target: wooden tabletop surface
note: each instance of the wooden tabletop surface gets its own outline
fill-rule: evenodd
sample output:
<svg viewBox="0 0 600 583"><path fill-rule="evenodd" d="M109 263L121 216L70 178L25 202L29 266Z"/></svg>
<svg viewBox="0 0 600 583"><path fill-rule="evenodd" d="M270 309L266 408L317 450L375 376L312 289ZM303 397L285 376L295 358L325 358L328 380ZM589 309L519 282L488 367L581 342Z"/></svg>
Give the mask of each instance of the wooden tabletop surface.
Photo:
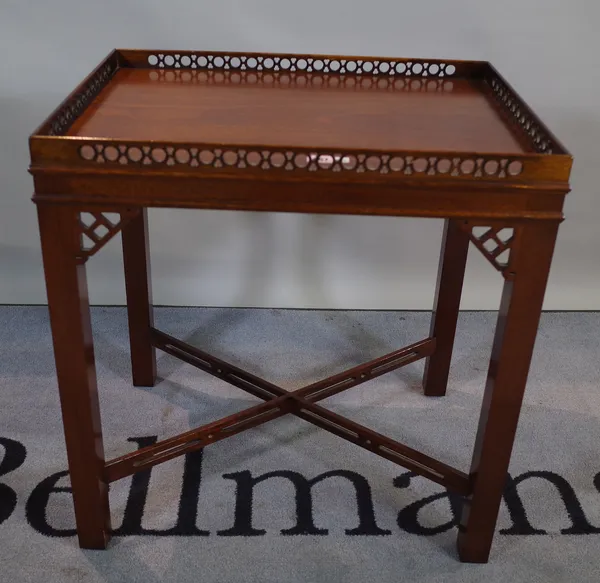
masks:
<svg viewBox="0 0 600 583"><path fill-rule="evenodd" d="M172 71L124 68L118 71L106 86L69 129L66 135L131 140L162 140L189 142L285 145L302 147L408 149L521 154L532 151L505 121L481 81L456 77L450 79L382 78L347 75L293 75L275 72L267 74L224 71Z"/></svg>

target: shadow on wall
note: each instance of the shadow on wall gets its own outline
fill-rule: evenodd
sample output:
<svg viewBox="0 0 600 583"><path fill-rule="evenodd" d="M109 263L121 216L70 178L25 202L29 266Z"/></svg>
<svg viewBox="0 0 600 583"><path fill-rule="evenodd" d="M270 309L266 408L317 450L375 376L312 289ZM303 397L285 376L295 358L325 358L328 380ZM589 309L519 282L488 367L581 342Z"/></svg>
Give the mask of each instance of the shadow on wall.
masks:
<svg viewBox="0 0 600 583"><path fill-rule="evenodd" d="M420 288L420 294L427 309L432 306L443 221L436 220L409 219L400 217L312 215L299 218L300 233L297 257L299 278L297 282L310 307L356 307L360 309L400 309L399 298L404 295L413 296L411 289L416 283ZM415 245L419 246L419 258L415 261Z"/></svg>
<svg viewBox="0 0 600 583"><path fill-rule="evenodd" d="M276 215L265 213L207 211L190 213L182 210L161 210L151 212L150 236L155 303L169 305L186 304L191 305L206 304L239 306L266 305L273 281L272 265L277 252Z"/></svg>
<svg viewBox="0 0 600 583"><path fill-rule="evenodd" d="M0 97L0 274L0 303L45 303L45 294L36 214L35 208L30 199L33 192L33 178L28 174L29 160L28 137L49 112L48 102L57 103L60 98L59 94L50 96Z"/></svg>
<svg viewBox="0 0 600 583"><path fill-rule="evenodd" d="M190 213L178 209L151 213L151 237L155 298L157 304L325 308L392 309L401 307L403 295L415 298L403 303L405 308L419 300L429 310L433 297L441 231L441 221L428 221L389 217L370 217L210 211ZM415 259L415 241L419 248L418 262Z"/></svg>
<svg viewBox="0 0 600 583"><path fill-rule="evenodd" d="M596 310L600 309L600 260L597 252L600 246L598 223L600 219L600 191L598 187L597 170L600 161L598 151L600 140L600 119L591 108L578 110L566 108L553 115L554 122L550 125L574 157L574 162L571 177L572 192L567 195L564 210L566 219L560 228L544 306L545 309Z"/></svg>

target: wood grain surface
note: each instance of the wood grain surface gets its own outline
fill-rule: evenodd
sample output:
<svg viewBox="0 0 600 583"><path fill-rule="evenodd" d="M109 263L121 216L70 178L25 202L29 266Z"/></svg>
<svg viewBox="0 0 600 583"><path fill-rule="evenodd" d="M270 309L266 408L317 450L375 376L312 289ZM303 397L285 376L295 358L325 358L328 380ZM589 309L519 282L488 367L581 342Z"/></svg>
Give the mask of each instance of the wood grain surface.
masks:
<svg viewBox="0 0 600 583"><path fill-rule="evenodd" d="M122 69L117 72L110 83L98 96L69 130L68 135L129 140L161 140L183 142L289 145L298 147L445 150L498 153L523 153L526 149L500 116L490 99L484 93L481 81L457 78L442 80L398 79L380 82L353 76L334 76L335 81L320 75L303 75L304 83L292 82L289 74L228 74L203 71L175 71L163 72L141 69ZM319 83L310 82L309 77L320 79Z"/></svg>

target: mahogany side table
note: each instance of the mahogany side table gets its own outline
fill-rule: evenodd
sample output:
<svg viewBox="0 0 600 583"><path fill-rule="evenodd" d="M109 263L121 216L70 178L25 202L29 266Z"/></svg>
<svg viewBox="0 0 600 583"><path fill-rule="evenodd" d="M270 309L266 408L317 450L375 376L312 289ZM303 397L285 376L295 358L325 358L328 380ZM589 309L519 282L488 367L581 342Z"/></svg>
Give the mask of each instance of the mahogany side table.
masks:
<svg viewBox="0 0 600 583"><path fill-rule="evenodd" d="M65 100L30 138L30 149L56 363L79 543L84 548L105 549L111 532L108 493L111 482L290 413L413 471L465 497L458 537L458 555L463 562L487 562L514 440L564 198L568 191L572 157L502 77L488 62L307 55L173 51L114 50ZM158 207L430 217L446 218L431 332L424 340L298 390L290 392L159 331L153 326L149 273L147 207ZM445 395L469 241L473 243L505 281L470 471L465 473L328 410L318 401L425 357L424 393L433 396ZM151 386L156 382L156 347L265 401L260 405L115 459L105 460L100 417L85 270L86 261L119 231L122 235L134 386Z"/></svg>

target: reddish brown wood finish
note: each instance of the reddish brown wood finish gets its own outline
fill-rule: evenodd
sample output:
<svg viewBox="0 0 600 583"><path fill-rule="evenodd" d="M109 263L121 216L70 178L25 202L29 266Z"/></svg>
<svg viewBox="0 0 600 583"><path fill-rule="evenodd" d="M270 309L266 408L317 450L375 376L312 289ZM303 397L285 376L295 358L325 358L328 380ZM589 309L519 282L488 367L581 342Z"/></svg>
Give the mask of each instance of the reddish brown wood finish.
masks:
<svg viewBox="0 0 600 583"><path fill-rule="evenodd" d="M350 369L326 378L297 390L292 393L313 403L369 381L382 375L427 357L434 353L436 344L434 339L429 338ZM151 329L151 340L155 346L167 353L262 399L291 394L276 385L228 363L156 329Z"/></svg>
<svg viewBox="0 0 600 583"><path fill-rule="evenodd" d="M445 220L435 299L434 310L432 316L430 334L436 341L436 352L426 360L423 383L424 387L424 393L429 396L444 396L446 391L459 310L469 243L469 238L457 220Z"/></svg>
<svg viewBox="0 0 600 583"><path fill-rule="evenodd" d="M66 171L72 179L128 174L139 180L156 177L153 172L176 179L195 176L248 180L315 181L346 185L360 183L429 187L433 181L459 189L518 187L564 192L572 160L560 143L488 63L330 56L248 55L217 53L118 51L110 55L31 138L32 165L38 197L58 194L36 178ZM212 189L210 208L238 208L239 197L224 189ZM96 197L80 184L66 184L60 195ZM206 208L202 195L183 202L178 187L172 193L173 203ZM115 179L116 193L108 190L101 196L133 196L132 184L121 184ZM138 203L157 204L142 188L134 197ZM377 190L363 194L361 203L372 207ZM394 210L399 214L408 212L399 203ZM149 67L151 60L158 61L158 68ZM362 212L358 204L348 212ZM435 209L435 200L424 208Z"/></svg>
<svg viewBox="0 0 600 583"><path fill-rule="evenodd" d="M483 81L465 79L427 80L407 80L400 78L392 87L367 79L368 85L358 76L346 77L343 85L324 80L319 85L311 85L311 79L322 75L310 74L303 85L292 84L290 74L275 72L268 77L251 74L235 74L207 71L169 72L163 75L148 69L122 69L117 72L110 83L68 131L69 136L108 138L112 140L170 141L179 142L227 143L244 145L263 144L312 148L357 148L398 150L411 149L522 154L527 146L503 121L498 111L483 90Z"/></svg>
<svg viewBox="0 0 600 583"><path fill-rule="evenodd" d="M513 277L512 260L513 255L511 251L515 240L513 224L496 221L490 221L484 226L478 226L478 222L466 220L459 223L462 229L467 233L470 240L490 263L493 267L502 273L504 277L509 279ZM475 233L476 229L485 231L480 234Z"/></svg>
<svg viewBox="0 0 600 583"><path fill-rule="evenodd" d="M109 461L106 465L106 480L113 481L163 462L182 454L205 446L289 413L294 414L311 422L315 422L316 417L307 415L298 408L305 407L318 415L323 415L321 408L312 406L316 402L426 357L434 351L435 341L428 339L327 378L292 392L287 391L278 386L228 363L158 330L152 329L152 341L155 346L169 354L268 402L235 414L134 452ZM437 481L444 480L447 471L449 476L448 483L464 491L467 483L466 475L389 439L384 445L396 450L385 456L386 451L376 452L388 458L396 453L393 461L397 461L399 447L405 455L414 455L416 463L415 469L432 464L438 471ZM351 431L358 437L355 428L360 426L355 424ZM342 437L353 437L346 433ZM367 440L366 436L361 443Z"/></svg>
<svg viewBox="0 0 600 583"><path fill-rule="evenodd" d="M558 227L558 223L530 223L518 228L513 257L514 279L505 281L479 424L470 472L472 491L466 502L459 529L458 550L462 562L487 563L503 491L506 484L509 463L528 374Z"/></svg>
<svg viewBox="0 0 600 583"><path fill-rule="evenodd" d="M488 558L520 409L555 238L569 184L572 159L561 144L488 62L297 55L271 55L206 52L121 50L112 52L30 137L31 172L34 177L58 377L80 545L103 549L109 533L107 483L290 413L467 496L458 544L461 561L484 562ZM146 209L150 207L168 207L428 217L447 218L432 327L433 337L291 393L152 328ZM325 409L316 402L421 358L429 358L424 379L426 395L443 395L446 388L469 239L506 280L472 465L469 475ZM84 262L122 229L134 385L152 385L156 378L154 346L267 401L255 407L105 463L102 442L84 266ZM107 212L120 212L121 221L108 226L108 235L97 235ZM86 227L78 221L81 211L94 214L96 227ZM91 234L92 248L82 247L81 234ZM513 238L499 237L504 228L512 229Z"/></svg>
<svg viewBox="0 0 600 583"><path fill-rule="evenodd" d="M103 479L104 455L100 414L96 382L96 376L85 267L78 259L80 240L79 216L72 208L40 205L38 211L44 266L58 382L79 542L83 548L102 549L106 547L110 531L110 517L108 501L108 483Z"/></svg>
<svg viewBox="0 0 600 583"><path fill-rule="evenodd" d="M287 391L273 384L157 330L152 330L153 342L158 348L255 396L267 400L267 404L253 407L249 409L110 461L106 465L106 480L113 481L229 437L277 418L285 414L293 414L340 437L391 461L398 463L460 494L468 494L469 482L467 475L433 458L315 404L319 401L428 356L435 350L435 341L428 339L292 392Z"/></svg>
<svg viewBox="0 0 600 583"><path fill-rule="evenodd" d="M36 193L33 200L47 203L87 205L100 204L239 210L425 217L438 218L477 218L487 220L507 219L516 222L525 219L554 220L561 218L566 187L534 190L524 187L506 187L497 184L455 185L432 181L428 187L406 181L401 186L367 182L358 175L355 181L344 185L307 179L290 182L260 179L255 176L240 180L199 176L192 177L149 172L145 175L111 172L92 174L75 171L69 173L50 170L36 176Z"/></svg>
<svg viewBox="0 0 600 583"><path fill-rule="evenodd" d="M147 217L147 210L143 209L123 227L122 232L123 255L127 302L133 382L134 386L154 386L156 379L156 356L154 347L151 340L151 330L153 323L149 247Z"/></svg>
<svg viewBox="0 0 600 583"><path fill-rule="evenodd" d="M80 214L81 238L81 259L87 259L97 253L112 237L118 233L129 220L132 217L140 213L137 209L121 209L116 220L111 221L103 212L90 209L88 212ZM87 215L90 220L89 224L82 219Z"/></svg>

